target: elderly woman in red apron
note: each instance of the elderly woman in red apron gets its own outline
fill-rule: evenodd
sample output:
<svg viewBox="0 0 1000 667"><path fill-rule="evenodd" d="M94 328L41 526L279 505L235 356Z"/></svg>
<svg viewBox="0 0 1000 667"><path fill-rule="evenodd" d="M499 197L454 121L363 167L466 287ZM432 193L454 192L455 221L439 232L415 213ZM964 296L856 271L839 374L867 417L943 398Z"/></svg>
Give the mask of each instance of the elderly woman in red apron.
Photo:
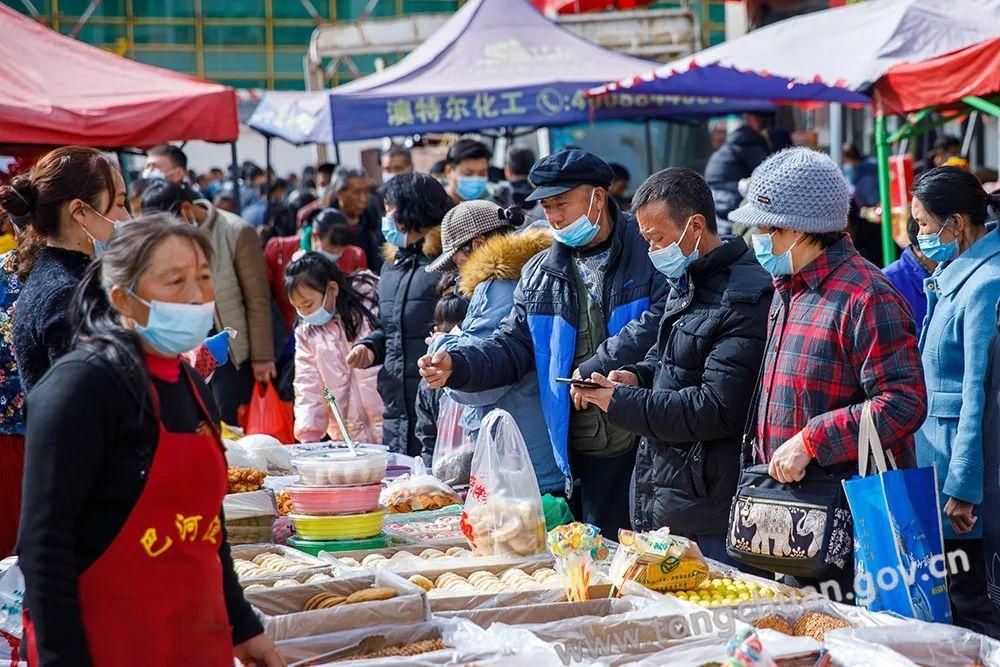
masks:
<svg viewBox="0 0 1000 667"><path fill-rule="evenodd" d="M248 665L280 666L284 664L245 600L234 571L221 516L227 476L213 402L200 377L178 357L201 343L212 324L214 300L209 241L193 228L161 215L131 223L115 233L101 262L89 268L72 306L76 337L73 350L54 365L29 395L24 496L18 552L25 579L25 651L32 666L184 666L232 667L234 657Z"/></svg>

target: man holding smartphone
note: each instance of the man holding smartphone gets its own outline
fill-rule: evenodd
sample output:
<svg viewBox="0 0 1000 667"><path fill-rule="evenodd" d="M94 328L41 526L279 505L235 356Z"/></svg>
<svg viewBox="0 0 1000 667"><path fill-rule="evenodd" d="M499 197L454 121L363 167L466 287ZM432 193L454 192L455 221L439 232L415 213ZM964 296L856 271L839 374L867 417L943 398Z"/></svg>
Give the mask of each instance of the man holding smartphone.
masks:
<svg viewBox="0 0 1000 667"><path fill-rule="evenodd" d="M740 236L718 236L713 196L702 176L688 169L670 168L652 175L635 193L634 204L640 232L648 242L650 262L668 279L671 288L660 325L658 342L643 361L605 375L596 372L586 377L600 388L576 388L584 403L606 411L610 425L641 435L636 462L633 522L637 530L650 531L667 525L673 533L695 539L707 557L730 563L725 544L729 510L738 480L741 439L764 350L768 312L773 293L771 280Z"/></svg>
<svg viewBox="0 0 1000 667"><path fill-rule="evenodd" d="M629 527L628 491L635 458L635 435L612 425L601 411L578 404L578 410L571 410L570 386L556 379L568 377L586 361L588 371L604 373L641 360L655 343L659 318L667 291L666 279L652 267L633 217L619 210L607 192L614 174L601 158L581 150L566 150L536 161L529 178L535 190L527 199L541 204L556 242L525 265L514 295L514 309L490 338L449 352L441 351L420 360L421 373L432 387L446 386L466 391L480 391L513 384L533 369L538 375L543 413L556 460L567 479L566 494L574 497L573 479L580 481L578 517L599 527L610 539L617 539L618 529Z"/></svg>

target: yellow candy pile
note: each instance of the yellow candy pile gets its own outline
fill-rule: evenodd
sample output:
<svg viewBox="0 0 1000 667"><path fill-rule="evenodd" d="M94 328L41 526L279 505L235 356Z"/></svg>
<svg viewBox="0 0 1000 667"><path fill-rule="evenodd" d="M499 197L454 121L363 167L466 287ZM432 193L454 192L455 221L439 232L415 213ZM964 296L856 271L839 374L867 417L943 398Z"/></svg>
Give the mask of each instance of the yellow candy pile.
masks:
<svg viewBox="0 0 1000 667"><path fill-rule="evenodd" d="M676 591L669 594L681 599L706 607L735 606L756 600L779 601L792 599L786 594L764 586L752 581L746 581L738 579L721 578L706 580L696 588L683 591Z"/></svg>

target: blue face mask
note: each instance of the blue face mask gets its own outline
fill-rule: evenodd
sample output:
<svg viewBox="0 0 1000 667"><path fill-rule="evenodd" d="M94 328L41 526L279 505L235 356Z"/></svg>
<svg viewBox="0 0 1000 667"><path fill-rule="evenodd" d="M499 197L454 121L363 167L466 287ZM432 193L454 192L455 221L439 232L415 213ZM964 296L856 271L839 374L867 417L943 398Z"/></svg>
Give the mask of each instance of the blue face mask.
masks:
<svg viewBox="0 0 1000 667"><path fill-rule="evenodd" d="M487 187L488 179L485 177L480 177L474 176L470 177L464 176L458 176L456 187L457 194L465 200L476 200L485 194Z"/></svg>
<svg viewBox="0 0 1000 667"><path fill-rule="evenodd" d="M773 255L773 249L772 234L752 234L752 240L754 252L758 261L764 269L774 277L789 275L793 274L793 263L791 251L798 244L798 239L790 246L788 250L780 255Z"/></svg>
<svg viewBox="0 0 1000 667"><path fill-rule="evenodd" d="M326 309L326 303L329 292L324 292L324 297L319 307L314 311L307 315L298 314L306 324L316 326L323 326L332 320L335 315Z"/></svg>
<svg viewBox="0 0 1000 667"><path fill-rule="evenodd" d="M576 220L568 226L562 229L558 229L552 228L552 233L556 240L565 245L572 247L582 247L587 245L595 238L599 231L599 227L600 213L598 216L598 222L591 222L589 215L590 210L593 205L595 189L591 195L587 213L582 215Z"/></svg>
<svg viewBox="0 0 1000 667"><path fill-rule="evenodd" d="M84 226L84 231L90 239L94 248L95 256L99 258L106 252L107 246L107 242L98 241ZM110 219L100 213L92 207L87 205L94 214L113 226L113 230L112 235L119 230L123 226L124 222Z"/></svg>
<svg viewBox="0 0 1000 667"><path fill-rule="evenodd" d="M212 327L214 321L215 301L199 304L172 303L157 301L147 302L130 290L131 294L150 309L147 326L136 325L135 332L150 346L165 355L178 355L189 351L199 346L205 339Z"/></svg>
<svg viewBox="0 0 1000 667"><path fill-rule="evenodd" d="M329 260L335 264L338 262L342 254L343 253L332 253L321 248L316 251L321 255Z"/></svg>
<svg viewBox="0 0 1000 667"><path fill-rule="evenodd" d="M650 260L656 269L667 278L676 279L683 275L689 265L699 258L699 248L701 237L697 240L696 245L690 255L685 256L679 247L679 243L684 237L690 223L690 218L679 240L663 248L648 253Z"/></svg>
<svg viewBox="0 0 1000 667"><path fill-rule="evenodd" d="M942 243L939 236L950 223L946 222L939 232L935 234L925 235L918 235L917 239L920 250L930 259L940 264L949 260L954 257L958 249L958 238L948 243Z"/></svg>
<svg viewBox="0 0 1000 667"><path fill-rule="evenodd" d="M399 230L396 225L394 218L389 215L384 215L382 219L381 230L387 242L399 248L405 248L407 245L407 233Z"/></svg>

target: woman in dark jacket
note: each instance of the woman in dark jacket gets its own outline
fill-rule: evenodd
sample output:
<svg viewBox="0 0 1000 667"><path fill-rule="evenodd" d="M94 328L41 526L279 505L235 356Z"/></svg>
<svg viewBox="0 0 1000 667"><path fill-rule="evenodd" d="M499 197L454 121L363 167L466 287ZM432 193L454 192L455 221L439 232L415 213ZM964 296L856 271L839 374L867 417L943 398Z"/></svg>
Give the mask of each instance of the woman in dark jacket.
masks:
<svg viewBox="0 0 1000 667"><path fill-rule="evenodd" d="M24 512L17 549L25 580L25 644L31 665L88 667L195 665L233 667L234 657L249 665L279 667L284 664L244 597L233 567L221 510L226 488L226 464L217 426L218 412L203 381L179 356L198 346L212 326L215 296L209 239L195 229L163 215L130 224L114 235L102 260L88 268L74 297L70 315L75 335L72 350L58 360L28 396Z"/></svg>
<svg viewBox="0 0 1000 667"><path fill-rule="evenodd" d="M379 374L379 390L384 403L383 442L391 451L416 456L420 455L421 445L415 434L417 392L420 379L417 362L427 349L426 338L433 326L437 297L435 288L440 277L438 272L427 272L425 268L440 252L439 230L442 218L454 204L439 182L423 173L400 174L387 184L383 191L386 208L382 223L382 232L387 241L379 286L380 319L381 327L358 344L346 359L354 368L367 368L375 364L384 365Z"/></svg>
<svg viewBox="0 0 1000 667"><path fill-rule="evenodd" d="M20 374L26 391L30 390L54 362L68 350L71 337L68 315L70 298L91 260L101 254L114 230L131 217L126 207L126 190L124 181L115 163L96 149L71 145L54 150L43 156L27 174L16 177L9 186L0 189L0 207L10 215L29 220L29 231L17 253L17 272L24 285L15 308L13 341Z"/></svg>

